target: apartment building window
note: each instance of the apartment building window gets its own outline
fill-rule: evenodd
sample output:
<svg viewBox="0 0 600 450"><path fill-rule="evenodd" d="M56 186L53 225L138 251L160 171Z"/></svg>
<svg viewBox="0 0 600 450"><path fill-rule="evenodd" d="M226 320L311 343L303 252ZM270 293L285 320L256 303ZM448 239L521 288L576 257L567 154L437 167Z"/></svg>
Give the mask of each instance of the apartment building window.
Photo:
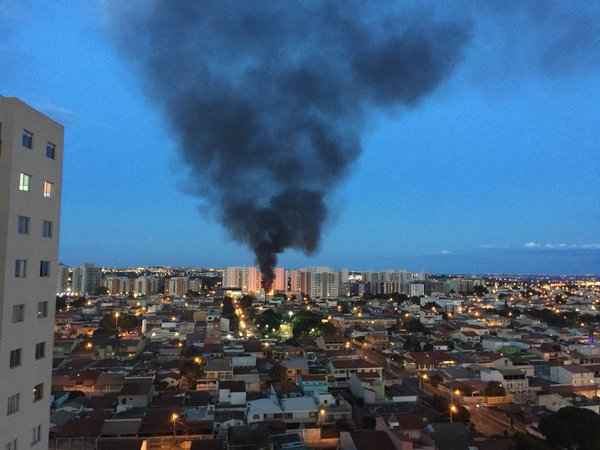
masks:
<svg viewBox="0 0 600 450"><path fill-rule="evenodd" d="M38 302L38 309L37 314L38 318L46 318L48 315L48 302L46 301L40 301L42 302Z"/></svg>
<svg viewBox="0 0 600 450"><path fill-rule="evenodd" d="M41 400L42 399L44 395L43 390L43 382L39 384L35 385L33 389L33 401L36 402Z"/></svg>
<svg viewBox="0 0 600 450"><path fill-rule="evenodd" d="M53 234L53 222L44 220L42 224L42 237L45 238L52 238Z"/></svg>
<svg viewBox="0 0 600 450"><path fill-rule="evenodd" d="M30 233L30 224L31 220L29 217L25 216L18 216L18 226L17 228L18 234L24 234L26 235Z"/></svg>
<svg viewBox="0 0 600 450"><path fill-rule="evenodd" d="M43 197L45 198L52 199L54 196L54 183L48 181L44 181L43 188Z"/></svg>
<svg viewBox="0 0 600 450"><path fill-rule="evenodd" d="M23 130L22 139L22 143L23 147L25 147L31 149L33 148L33 133L25 129Z"/></svg>
<svg viewBox="0 0 600 450"><path fill-rule="evenodd" d="M7 407L7 415L11 415L14 414L18 412L20 407L20 394L18 393L13 395L8 398Z"/></svg>
<svg viewBox="0 0 600 450"><path fill-rule="evenodd" d="M49 142L47 143L46 152L46 156L50 159L54 160L55 159L56 151L56 147L54 143Z"/></svg>
<svg viewBox="0 0 600 450"><path fill-rule="evenodd" d="M15 368L20 366L21 364L21 349L15 349L10 352L10 369Z"/></svg>
<svg viewBox="0 0 600 450"><path fill-rule="evenodd" d="M32 442L31 444L32 446L36 444L41 441L41 431L42 427L41 424L34 427L33 426L32 433Z"/></svg>
<svg viewBox="0 0 600 450"><path fill-rule="evenodd" d="M29 192L31 187L31 176L27 174L24 173L20 173L19 178L18 190L21 191L25 192Z"/></svg>
<svg viewBox="0 0 600 450"><path fill-rule="evenodd" d="M15 438L7 443L5 446L5 450L18 450L17 445L17 438Z"/></svg>
<svg viewBox="0 0 600 450"><path fill-rule="evenodd" d="M49 277L50 275L50 262L48 261L40 261L40 277Z"/></svg>
<svg viewBox="0 0 600 450"><path fill-rule="evenodd" d="M17 305L13 305L12 312L12 323L19 323L24 321L25 309L25 305L23 304L19 304Z"/></svg>
<svg viewBox="0 0 600 450"><path fill-rule="evenodd" d="M41 343L37 343L35 349L35 358L36 360L43 359L45 356L45 342L39 342Z"/></svg>
<svg viewBox="0 0 600 450"><path fill-rule="evenodd" d="M23 259L17 259L15 262L15 277L18 278L25 278L27 274L27 260Z"/></svg>

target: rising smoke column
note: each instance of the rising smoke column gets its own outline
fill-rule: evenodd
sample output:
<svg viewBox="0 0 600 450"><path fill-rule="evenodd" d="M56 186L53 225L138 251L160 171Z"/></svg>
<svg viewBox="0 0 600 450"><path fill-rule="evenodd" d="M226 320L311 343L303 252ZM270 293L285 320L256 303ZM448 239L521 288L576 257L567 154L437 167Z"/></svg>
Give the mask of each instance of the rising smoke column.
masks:
<svg viewBox="0 0 600 450"><path fill-rule="evenodd" d="M254 250L267 291L271 285L278 254L289 248L311 253L317 248L327 214L327 198L359 155L366 117L374 111L386 111L413 106L445 81L461 58L470 28L462 21L438 21L432 15L415 11L393 14L389 3L355 0L298 0L274 1L206 0L198 1L157 0L114 2L118 45L143 76L147 96L161 108L177 138L181 154L188 168L193 190L213 212L234 238Z"/></svg>

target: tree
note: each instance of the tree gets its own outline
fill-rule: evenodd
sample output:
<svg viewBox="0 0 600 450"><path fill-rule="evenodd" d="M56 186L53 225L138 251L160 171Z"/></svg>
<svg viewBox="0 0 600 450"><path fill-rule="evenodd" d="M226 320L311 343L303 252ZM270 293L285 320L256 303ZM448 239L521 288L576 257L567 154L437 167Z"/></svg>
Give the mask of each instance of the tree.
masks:
<svg viewBox="0 0 600 450"><path fill-rule="evenodd" d="M267 309L255 319L255 323L261 327L259 328L273 330L278 330L280 326L283 321L283 316L272 309Z"/></svg>
<svg viewBox="0 0 600 450"><path fill-rule="evenodd" d="M409 320L404 322L404 326L406 330L412 333L420 332L423 333L427 333L428 331L426 327L421 323L419 319L413 318Z"/></svg>
<svg viewBox="0 0 600 450"><path fill-rule="evenodd" d="M301 311L294 315L292 322L293 329L293 333L294 337L297 337L310 334L314 329L314 333L321 333L323 330L328 328L322 322L322 316L313 312L309 311Z"/></svg>
<svg viewBox="0 0 600 450"><path fill-rule="evenodd" d="M561 447L571 450L596 450L600 448L600 416L592 411L585 409L573 407L564 407L557 412L546 416L541 419L539 426L540 431L544 434L548 441Z"/></svg>
<svg viewBox="0 0 600 450"><path fill-rule="evenodd" d="M78 297L77 299L73 300L70 304L71 307L76 308L83 307L87 302L88 301L84 298L86 297Z"/></svg>
<svg viewBox="0 0 600 450"><path fill-rule="evenodd" d="M194 380L204 377L204 360L202 359L200 363L194 361L194 359L184 359L180 361L180 368L181 374L189 380Z"/></svg>
<svg viewBox="0 0 600 450"><path fill-rule="evenodd" d="M98 296L107 295L108 293L108 288L107 288L103 286L99 286L94 292L94 295Z"/></svg>
<svg viewBox="0 0 600 450"><path fill-rule="evenodd" d="M229 296L223 299L222 314L222 316L229 319L233 318L235 314L232 300Z"/></svg>
<svg viewBox="0 0 600 450"><path fill-rule="evenodd" d="M514 447L513 445L513 450L554 450L554 447L542 440L526 434L520 433L516 433L513 437Z"/></svg>
<svg viewBox="0 0 600 450"><path fill-rule="evenodd" d="M240 307L244 309L249 309L251 308L254 301L256 300L254 296L248 295L243 295L239 301Z"/></svg>
<svg viewBox="0 0 600 450"><path fill-rule="evenodd" d="M59 312L63 311L66 307L66 301L65 297L61 297L57 296L56 299L56 311L60 311Z"/></svg>
<svg viewBox="0 0 600 450"><path fill-rule="evenodd" d="M472 290L474 295L481 297L489 293L489 290L483 285L475 285Z"/></svg>
<svg viewBox="0 0 600 450"><path fill-rule="evenodd" d="M463 406L459 406L458 405L457 412L452 414L452 420L455 422L468 423L470 420L470 412Z"/></svg>
<svg viewBox="0 0 600 450"><path fill-rule="evenodd" d="M439 395L434 395L434 396L431 401L431 404L436 411L443 413L447 413L449 410L449 403L447 399Z"/></svg>
<svg viewBox="0 0 600 450"><path fill-rule="evenodd" d="M118 321L113 314L105 314L100 322L99 328L105 331L106 334L117 334L117 326L119 331L132 331L137 329L140 325L140 319L133 315L127 314L123 314L119 316Z"/></svg>

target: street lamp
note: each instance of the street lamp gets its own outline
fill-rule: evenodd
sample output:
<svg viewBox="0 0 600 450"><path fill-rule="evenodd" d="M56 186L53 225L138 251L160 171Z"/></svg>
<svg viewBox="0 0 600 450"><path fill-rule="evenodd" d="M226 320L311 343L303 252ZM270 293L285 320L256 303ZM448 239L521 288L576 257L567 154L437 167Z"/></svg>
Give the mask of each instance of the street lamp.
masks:
<svg viewBox="0 0 600 450"><path fill-rule="evenodd" d="M119 332L118 325L118 321L120 314L119 312L115 312L114 314L115 320L115 326L117 334L118 336Z"/></svg>
<svg viewBox="0 0 600 450"><path fill-rule="evenodd" d="M450 406L449 411L450 423L453 423L453 414L455 414L458 412L458 408L453 404L451 405Z"/></svg>
<svg viewBox="0 0 600 450"><path fill-rule="evenodd" d="M172 423L173 429L173 436L176 437L176 424L179 417L180 416L176 413L172 413L170 419Z"/></svg>
<svg viewBox="0 0 600 450"><path fill-rule="evenodd" d="M427 381L429 378L427 374L423 374L419 376L419 387L422 391L423 387L423 381Z"/></svg>
<svg viewBox="0 0 600 450"><path fill-rule="evenodd" d="M458 389L451 390L451 404L454 405L455 401L455 396L457 397L461 395L461 391L457 388Z"/></svg>

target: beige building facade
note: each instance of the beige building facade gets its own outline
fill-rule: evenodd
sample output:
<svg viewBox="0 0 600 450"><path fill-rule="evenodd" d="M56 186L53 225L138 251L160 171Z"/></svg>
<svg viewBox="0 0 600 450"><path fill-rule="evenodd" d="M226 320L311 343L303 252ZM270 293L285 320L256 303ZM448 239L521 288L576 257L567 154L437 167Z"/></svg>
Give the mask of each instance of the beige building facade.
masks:
<svg viewBox="0 0 600 450"><path fill-rule="evenodd" d="M15 98L0 97L0 448L8 450L25 448L48 449L49 417L55 297L59 267L57 258L58 248L64 131L62 126Z"/></svg>

